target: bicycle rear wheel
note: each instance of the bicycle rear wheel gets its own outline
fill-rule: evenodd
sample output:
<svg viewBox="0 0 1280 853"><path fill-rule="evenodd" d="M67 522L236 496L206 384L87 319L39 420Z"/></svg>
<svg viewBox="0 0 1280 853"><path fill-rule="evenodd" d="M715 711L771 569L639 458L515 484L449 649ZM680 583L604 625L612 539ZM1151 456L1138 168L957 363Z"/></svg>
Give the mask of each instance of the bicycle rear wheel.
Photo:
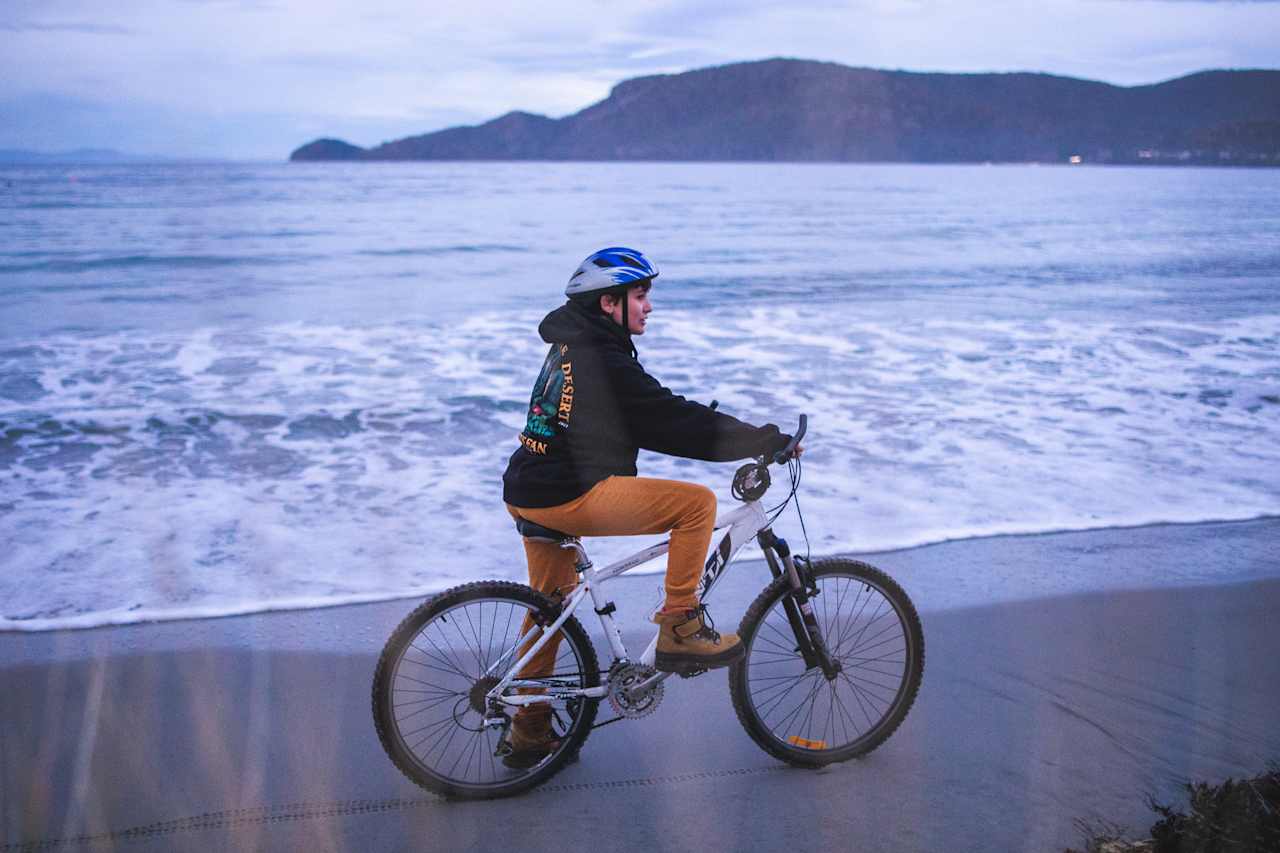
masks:
<svg viewBox="0 0 1280 853"><path fill-rule="evenodd" d="M886 740L904 719L916 697L923 673L924 647L922 630L914 606L895 581L876 568L855 560L835 559L814 562L809 570L818 594L809 601L830 654L841 670L830 680L819 667L807 668L783 604L793 591L787 575L777 579L758 596L742 619L739 634L747 652L730 670L729 679L734 708L747 733L767 752L786 762L802 766L820 766L864 755Z"/></svg>
<svg viewBox="0 0 1280 853"><path fill-rule="evenodd" d="M513 795L541 783L564 767L577 753L590 732L599 700L572 698L552 702L552 726L561 746L531 767L511 767L502 761L504 729L485 727L485 695L511 669L527 639L521 629L527 614L534 613L545 622L554 609L548 599L526 586L505 582L477 582L453 588L421 604L396 628L381 654L373 679L372 698L375 727L387 755L406 776L424 788L445 796L483 799ZM595 651L577 619L571 616L560 629L560 642L552 674L537 681L549 687L584 688L599 685L600 674Z"/></svg>

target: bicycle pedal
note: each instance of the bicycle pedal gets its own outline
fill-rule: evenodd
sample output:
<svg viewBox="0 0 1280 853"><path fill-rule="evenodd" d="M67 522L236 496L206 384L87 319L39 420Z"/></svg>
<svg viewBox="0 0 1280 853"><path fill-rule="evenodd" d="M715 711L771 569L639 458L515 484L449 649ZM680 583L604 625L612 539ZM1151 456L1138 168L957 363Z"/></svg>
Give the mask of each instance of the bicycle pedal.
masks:
<svg viewBox="0 0 1280 853"><path fill-rule="evenodd" d="M676 672L681 678L689 679L703 674L709 671L709 669L704 667L691 666L678 669Z"/></svg>

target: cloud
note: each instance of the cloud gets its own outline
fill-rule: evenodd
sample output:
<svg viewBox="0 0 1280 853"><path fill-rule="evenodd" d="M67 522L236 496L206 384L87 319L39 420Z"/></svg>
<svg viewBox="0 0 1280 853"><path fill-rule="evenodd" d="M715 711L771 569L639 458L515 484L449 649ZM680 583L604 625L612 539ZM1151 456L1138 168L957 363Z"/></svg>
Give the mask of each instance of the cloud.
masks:
<svg viewBox="0 0 1280 853"><path fill-rule="evenodd" d="M178 2L190 6L197 6L222 7L228 9L261 10L281 9L285 7L283 3L276 0L178 0Z"/></svg>
<svg viewBox="0 0 1280 853"><path fill-rule="evenodd" d="M102 24L90 22L78 22L0 21L0 31L20 33L28 32L47 33L76 33L100 35L136 35L137 30L110 24Z"/></svg>
<svg viewBox="0 0 1280 853"><path fill-rule="evenodd" d="M297 146L320 136L336 136L368 146L422 132L423 126L438 127L477 122L489 117L456 110L426 111L416 116L397 118L359 117L336 111L314 113L253 111L229 112L195 121L187 111L137 100L109 101L40 94L0 102L0 149L11 148L51 151L85 147L108 148L134 154L180 157L221 157L282 160Z"/></svg>

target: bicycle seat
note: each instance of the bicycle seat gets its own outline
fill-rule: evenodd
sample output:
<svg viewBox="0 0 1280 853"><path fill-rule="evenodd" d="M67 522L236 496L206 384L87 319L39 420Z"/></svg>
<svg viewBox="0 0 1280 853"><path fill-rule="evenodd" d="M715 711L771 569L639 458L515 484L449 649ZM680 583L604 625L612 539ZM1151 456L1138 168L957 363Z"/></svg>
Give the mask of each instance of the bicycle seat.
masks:
<svg viewBox="0 0 1280 853"><path fill-rule="evenodd" d="M557 544L577 537L536 524L520 517L516 522L517 529L522 536L537 541L545 541Z"/></svg>

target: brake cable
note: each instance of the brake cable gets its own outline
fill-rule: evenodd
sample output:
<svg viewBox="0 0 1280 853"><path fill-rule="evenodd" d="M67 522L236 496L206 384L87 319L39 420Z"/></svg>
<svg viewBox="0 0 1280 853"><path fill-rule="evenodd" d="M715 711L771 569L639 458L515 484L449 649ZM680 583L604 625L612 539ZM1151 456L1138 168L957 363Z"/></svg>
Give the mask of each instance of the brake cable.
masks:
<svg viewBox="0 0 1280 853"><path fill-rule="evenodd" d="M770 526L784 512L787 506L794 500L797 514L806 544L806 563L811 562L811 545L798 497L798 491L802 476L802 462L797 458L792 458L788 463L788 470L791 487L789 494L781 503L766 511L770 514L767 521Z"/></svg>

